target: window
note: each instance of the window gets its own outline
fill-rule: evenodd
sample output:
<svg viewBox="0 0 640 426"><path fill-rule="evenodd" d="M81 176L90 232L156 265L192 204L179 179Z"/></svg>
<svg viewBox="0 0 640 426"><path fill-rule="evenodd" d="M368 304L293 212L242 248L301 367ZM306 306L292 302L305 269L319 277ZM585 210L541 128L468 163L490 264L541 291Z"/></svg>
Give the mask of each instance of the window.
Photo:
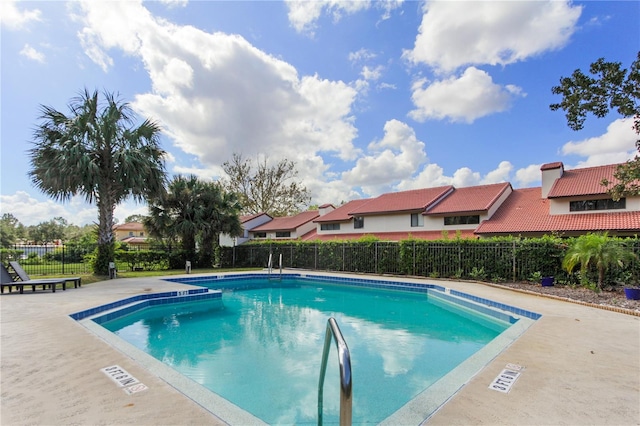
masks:
<svg viewBox="0 0 640 426"><path fill-rule="evenodd" d="M364 217L354 217L354 229L360 229L364 227Z"/></svg>
<svg viewBox="0 0 640 426"><path fill-rule="evenodd" d="M479 215L470 215L466 216L453 216L444 218L444 225L452 225L475 224L479 224Z"/></svg>
<svg viewBox="0 0 640 426"><path fill-rule="evenodd" d="M608 210L613 209L626 209L626 199L621 197L619 201L615 201L611 199L587 200L577 201L573 201L569 203L569 210L573 212L576 211Z"/></svg>
<svg viewBox="0 0 640 426"><path fill-rule="evenodd" d="M133 237L134 235L133 231L130 231L129 233L129 237Z"/></svg>
<svg viewBox="0 0 640 426"><path fill-rule="evenodd" d="M255 234L254 232L254 237L257 238L266 238L266 232L256 232Z"/></svg>
<svg viewBox="0 0 640 426"><path fill-rule="evenodd" d="M278 231L280 232L276 232L276 238L288 238L291 236L291 232L289 231Z"/></svg>
<svg viewBox="0 0 640 426"><path fill-rule="evenodd" d="M415 213L411 214L411 227L420 227L424 226L423 219L423 215L420 213Z"/></svg>
<svg viewBox="0 0 640 426"><path fill-rule="evenodd" d="M144 237L144 232L140 232L140 237Z"/></svg>
<svg viewBox="0 0 640 426"><path fill-rule="evenodd" d="M321 230L323 231L336 230L340 230L340 223L328 223L326 224L321 224Z"/></svg>

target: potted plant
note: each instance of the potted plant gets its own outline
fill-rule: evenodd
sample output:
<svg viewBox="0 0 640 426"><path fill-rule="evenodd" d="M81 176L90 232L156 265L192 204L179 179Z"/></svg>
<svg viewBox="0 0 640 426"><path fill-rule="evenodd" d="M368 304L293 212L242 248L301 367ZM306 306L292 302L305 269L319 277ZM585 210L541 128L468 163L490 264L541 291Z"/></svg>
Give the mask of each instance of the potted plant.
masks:
<svg viewBox="0 0 640 426"><path fill-rule="evenodd" d="M624 290L626 298L630 300L640 300L640 286L636 286L634 287L625 287Z"/></svg>
<svg viewBox="0 0 640 426"><path fill-rule="evenodd" d="M548 276L546 277L542 277L541 281L541 285L544 286L553 286L554 284L554 277L552 276Z"/></svg>

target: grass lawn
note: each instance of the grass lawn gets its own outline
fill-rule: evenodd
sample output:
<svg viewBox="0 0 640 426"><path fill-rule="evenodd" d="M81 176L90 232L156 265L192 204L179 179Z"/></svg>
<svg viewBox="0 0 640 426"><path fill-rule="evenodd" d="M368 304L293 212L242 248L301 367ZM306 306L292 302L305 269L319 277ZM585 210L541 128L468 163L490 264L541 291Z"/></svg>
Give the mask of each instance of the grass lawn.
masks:
<svg viewBox="0 0 640 426"><path fill-rule="evenodd" d="M117 279L128 278L137 278L159 276L180 275L185 273L184 269L180 269L178 270L139 271L126 271L118 272ZM218 269L214 268L207 268L203 269L196 269L192 270L191 275L220 273L223 272L240 272L261 270L261 268L222 268ZM109 280L109 276L103 276L86 273L84 274L76 274L72 276L80 276L82 280L82 286L101 281ZM37 278L54 278L63 277L70 274L65 274L52 272L44 275L38 275ZM31 276L31 272L24 266L23 267ZM60 284L57 288L63 288Z"/></svg>

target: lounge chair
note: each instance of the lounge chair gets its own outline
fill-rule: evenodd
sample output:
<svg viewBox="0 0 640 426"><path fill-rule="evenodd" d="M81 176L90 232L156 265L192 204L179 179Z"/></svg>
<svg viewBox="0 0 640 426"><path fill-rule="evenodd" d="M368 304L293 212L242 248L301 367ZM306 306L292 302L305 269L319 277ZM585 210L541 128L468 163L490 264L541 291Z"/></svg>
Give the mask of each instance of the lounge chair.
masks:
<svg viewBox="0 0 640 426"><path fill-rule="evenodd" d="M63 277L59 278L55 278L39 279L39 281L47 281L59 283L63 279L63 290L66 290L66 282L72 281L74 284L74 288L77 288L81 286L81 277ZM9 264L19 278L24 282L32 281L30 277L17 261L10 261Z"/></svg>
<svg viewBox="0 0 640 426"><path fill-rule="evenodd" d="M9 292L11 292L13 287L19 290L19 293L22 294L24 290L24 285L30 285L35 293L36 286L41 285L44 291L49 286L55 293L57 284L62 283L64 290L65 284L64 279L31 280L25 281L15 281L4 265L0 263L0 292L4 293L5 288L8 288Z"/></svg>

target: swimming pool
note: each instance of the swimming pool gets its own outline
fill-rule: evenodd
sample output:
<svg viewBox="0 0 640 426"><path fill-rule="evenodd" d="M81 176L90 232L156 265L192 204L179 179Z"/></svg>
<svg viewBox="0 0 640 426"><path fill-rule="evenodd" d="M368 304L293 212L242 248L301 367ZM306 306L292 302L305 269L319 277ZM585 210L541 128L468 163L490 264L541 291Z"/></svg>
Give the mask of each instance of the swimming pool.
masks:
<svg viewBox="0 0 640 426"><path fill-rule="evenodd" d="M180 281L205 287L235 291L196 302L164 303L160 306L114 312L93 319L131 344L264 421L273 424L309 423L317 421L316 403L320 356L327 319L332 316L337 319L351 351L354 382L354 423L397 423L398 418L419 424L456 390L484 365L527 328L537 314L449 290L443 287L421 283L343 278L336 281L333 277L299 274L285 275L282 281L254 275L190 278ZM324 420L337 422L338 404L337 363L331 355L325 386ZM420 405L418 419L407 419L415 410ZM440 401L433 401L434 392L439 395L448 392Z"/></svg>

